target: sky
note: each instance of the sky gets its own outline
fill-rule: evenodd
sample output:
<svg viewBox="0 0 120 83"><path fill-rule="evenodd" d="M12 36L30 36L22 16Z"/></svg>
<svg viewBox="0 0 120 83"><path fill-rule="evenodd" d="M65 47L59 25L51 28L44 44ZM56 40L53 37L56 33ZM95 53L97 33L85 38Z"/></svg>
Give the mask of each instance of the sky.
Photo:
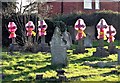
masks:
<svg viewBox="0 0 120 83"><path fill-rule="evenodd" d="M17 5L17 6L20 10L20 6L21 2L22 1L22 6L28 5L30 2L28 0L18 0L16 1L20 3L18 4ZM22 13L24 9L25 8L22 8ZM17 9L16 12L18 12ZM33 1L34 0L32 0L32 1Z"/></svg>

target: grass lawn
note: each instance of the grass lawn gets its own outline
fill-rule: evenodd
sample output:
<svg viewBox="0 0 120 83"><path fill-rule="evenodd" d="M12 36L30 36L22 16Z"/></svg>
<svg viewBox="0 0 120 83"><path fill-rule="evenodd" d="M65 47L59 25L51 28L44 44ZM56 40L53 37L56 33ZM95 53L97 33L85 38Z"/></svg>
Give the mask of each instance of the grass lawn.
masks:
<svg viewBox="0 0 120 83"><path fill-rule="evenodd" d="M56 75L56 69L58 68L51 66L51 54L49 53L42 53L40 52L36 54L32 53L23 53L15 52L16 55L12 56L8 55L7 52L2 52L2 63L0 63L0 64L4 65L1 67L3 67L2 71L5 76L6 77L2 80L5 81L35 81L36 75L36 73L42 73L44 79L55 78L59 78ZM112 62L117 61L117 54L111 55L110 55L107 57L101 58L93 57L92 54L97 49L93 48L86 48L88 51L88 53L80 54L74 54L73 55L72 50L68 50L68 66L64 68L60 68L64 70L65 70L65 75L71 82L78 81L113 81L115 82L119 80L118 74L114 73L109 73L113 70L117 69L119 67L114 68L104 67L106 68L95 67L91 67L86 65L82 65L84 61L108 61Z"/></svg>

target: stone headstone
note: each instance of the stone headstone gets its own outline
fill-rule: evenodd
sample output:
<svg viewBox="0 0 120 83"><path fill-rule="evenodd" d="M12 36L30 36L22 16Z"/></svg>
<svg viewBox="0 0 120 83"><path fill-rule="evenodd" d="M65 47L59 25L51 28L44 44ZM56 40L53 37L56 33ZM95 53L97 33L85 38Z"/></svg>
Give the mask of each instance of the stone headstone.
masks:
<svg viewBox="0 0 120 83"><path fill-rule="evenodd" d="M52 57L52 61L51 64L57 66L66 66L67 64L67 54L66 50L67 52L66 46L62 39L60 30L57 26L54 31L54 33L51 41L50 44Z"/></svg>
<svg viewBox="0 0 120 83"><path fill-rule="evenodd" d="M96 52L93 52L93 56L98 57L105 57L109 56L109 51L108 53L107 49L101 47L97 47L96 50Z"/></svg>
<svg viewBox="0 0 120 83"><path fill-rule="evenodd" d="M71 36L72 42L73 43L75 43L76 38L75 40L75 38L77 33L76 29L75 31L73 26L69 26L68 30Z"/></svg>
<svg viewBox="0 0 120 83"><path fill-rule="evenodd" d="M120 49L118 52L118 63L120 66Z"/></svg>
<svg viewBox="0 0 120 83"><path fill-rule="evenodd" d="M70 48L72 44L72 40L69 32L65 31L62 35L63 36L63 40L64 40L67 47L67 49L71 49Z"/></svg>
<svg viewBox="0 0 120 83"><path fill-rule="evenodd" d="M87 47L92 47L92 39L90 35L88 33L85 39L84 37L84 46Z"/></svg>
<svg viewBox="0 0 120 83"><path fill-rule="evenodd" d="M108 47L108 50L110 54L114 54L118 52L114 51L116 50L116 46L112 43L114 42L111 42Z"/></svg>
<svg viewBox="0 0 120 83"><path fill-rule="evenodd" d="M120 65L120 49L116 49L115 51L117 52L118 56L118 65Z"/></svg>

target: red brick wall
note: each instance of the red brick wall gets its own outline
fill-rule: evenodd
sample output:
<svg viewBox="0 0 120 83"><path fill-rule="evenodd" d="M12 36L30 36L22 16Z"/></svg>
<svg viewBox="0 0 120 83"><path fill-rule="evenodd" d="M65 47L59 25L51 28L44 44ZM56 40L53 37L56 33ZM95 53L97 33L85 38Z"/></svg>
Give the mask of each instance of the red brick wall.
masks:
<svg viewBox="0 0 120 83"><path fill-rule="evenodd" d="M118 10L119 6L118 2L100 2L100 6L101 8L99 9L103 10L107 10L120 11Z"/></svg>
<svg viewBox="0 0 120 83"><path fill-rule="evenodd" d="M66 13L79 12L81 9L82 11L82 6L83 4L82 3L74 2L64 2L63 5L64 9L63 7L63 11L66 15Z"/></svg>
<svg viewBox="0 0 120 83"><path fill-rule="evenodd" d="M63 13L68 14L72 12L77 12L82 11L80 12L91 13L97 11L104 10L108 10L119 11L120 13L120 2L100 2L100 10L96 10L95 7L95 2L92 2L92 5L93 9L84 9L84 7L83 2L63 2L63 8ZM51 13L54 15L54 14L58 14L61 13L62 9L61 11L61 5L62 3L60 2L50 2L52 3L47 3L53 6Z"/></svg>
<svg viewBox="0 0 120 83"><path fill-rule="evenodd" d="M52 2L47 4L54 6L53 7L51 12L54 14L62 13L61 12L61 3L59 2Z"/></svg>

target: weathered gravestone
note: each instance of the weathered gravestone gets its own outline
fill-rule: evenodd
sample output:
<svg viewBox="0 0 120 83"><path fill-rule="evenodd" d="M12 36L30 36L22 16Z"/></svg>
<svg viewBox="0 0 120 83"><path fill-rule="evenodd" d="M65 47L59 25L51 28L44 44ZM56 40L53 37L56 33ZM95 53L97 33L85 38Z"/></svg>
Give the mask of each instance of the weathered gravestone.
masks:
<svg viewBox="0 0 120 83"><path fill-rule="evenodd" d="M120 65L120 49L115 49L116 53L117 51L118 57L118 65Z"/></svg>
<svg viewBox="0 0 120 83"><path fill-rule="evenodd" d="M16 36L15 31L16 33L17 28L16 24L13 22L9 22L8 26L8 30L10 33L9 38L12 39L12 42L9 47L8 52L10 52L11 56L13 53L13 51L18 51L19 49L19 47L15 40Z"/></svg>
<svg viewBox="0 0 120 83"><path fill-rule="evenodd" d="M106 29L106 35L108 38L107 42L110 43L108 47L108 50L110 54L112 54L116 53L115 49L116 50L114 43L113 43L115 38L114 37L116 33L116 29L111 25Z"/></svg>
<svg viewBox="0 0 120 83"><path fill-rule="evenodd" d="M52 39L50 43L51 49L52 59L52 63L50 63L54 66L66 66L67 64L67 54L66 50L67 52L66 46L62 39L60 30L57 26L54 31L54 33Z"/></svg>
<svg viewBox="0 0 120 83"><path fill-rule="evenodd" d="M69 34L70 33L72 41L72 43L75 43L76 37L75 39L77 32L78 31L74 30L74 27L73 26L69 26L68 29Z"/></svg>
<svg viewBox="0 0 120 83"><path fill-rule="evenodd" d="M83 41L84 39L83 38L87 36L85 35L84 31L86 27L86 26L83 19L78 19L75 24L74 28L75 28L76 31L77 29L76 41L77 39L78 43L77 48L72 52L75 53L84 53L85 51L84 42Z"/></svg>
<svg viewBox="0 0 120 83"><path fill-rule="evenodd" d="M87 34L85 39L84 37L84 46L87 47L92 47L92 39L90 35L88 34Z"/></svg>
<svg viewBox="0 0 120 83"><path fill-rule="evenodd" d="M41 42L39 46L40 46L39 49L41 52L49 52L50 50L50 48L46 42L45 44L45 35L47 34L46 31L47 27L48 27L45 21L43 20L39 21L38 22L38 27L39 35L41 38Z"/></svg>
<svg viewBox="0 0 120 83"><path fill-rule="evenodd" d="M64 40L67 47L67 49L71 49L70 48L72 44L72 41L70 33L65 30L65 32L61 35L63 36L63 40Z"/></svg>
<svg viewBox="0 0 120 83"><path fill-rule="evenodd" d="M106 33L106 29L108 26L105 20L103 19L101 19L97 25L98 37L97 37L99 40L99 47L96 48L96 52L93 53L93 56L101 57L105 57L109 55L109 51L108 53L107 51L104 47L104 40L106 36L105 37Z"/></svg>
<svg viewBox="0 0 120 83"><path fill-rule="evenodd" d="M120 50L117 51L118 55L118 65L120 65Z"/></svg>

